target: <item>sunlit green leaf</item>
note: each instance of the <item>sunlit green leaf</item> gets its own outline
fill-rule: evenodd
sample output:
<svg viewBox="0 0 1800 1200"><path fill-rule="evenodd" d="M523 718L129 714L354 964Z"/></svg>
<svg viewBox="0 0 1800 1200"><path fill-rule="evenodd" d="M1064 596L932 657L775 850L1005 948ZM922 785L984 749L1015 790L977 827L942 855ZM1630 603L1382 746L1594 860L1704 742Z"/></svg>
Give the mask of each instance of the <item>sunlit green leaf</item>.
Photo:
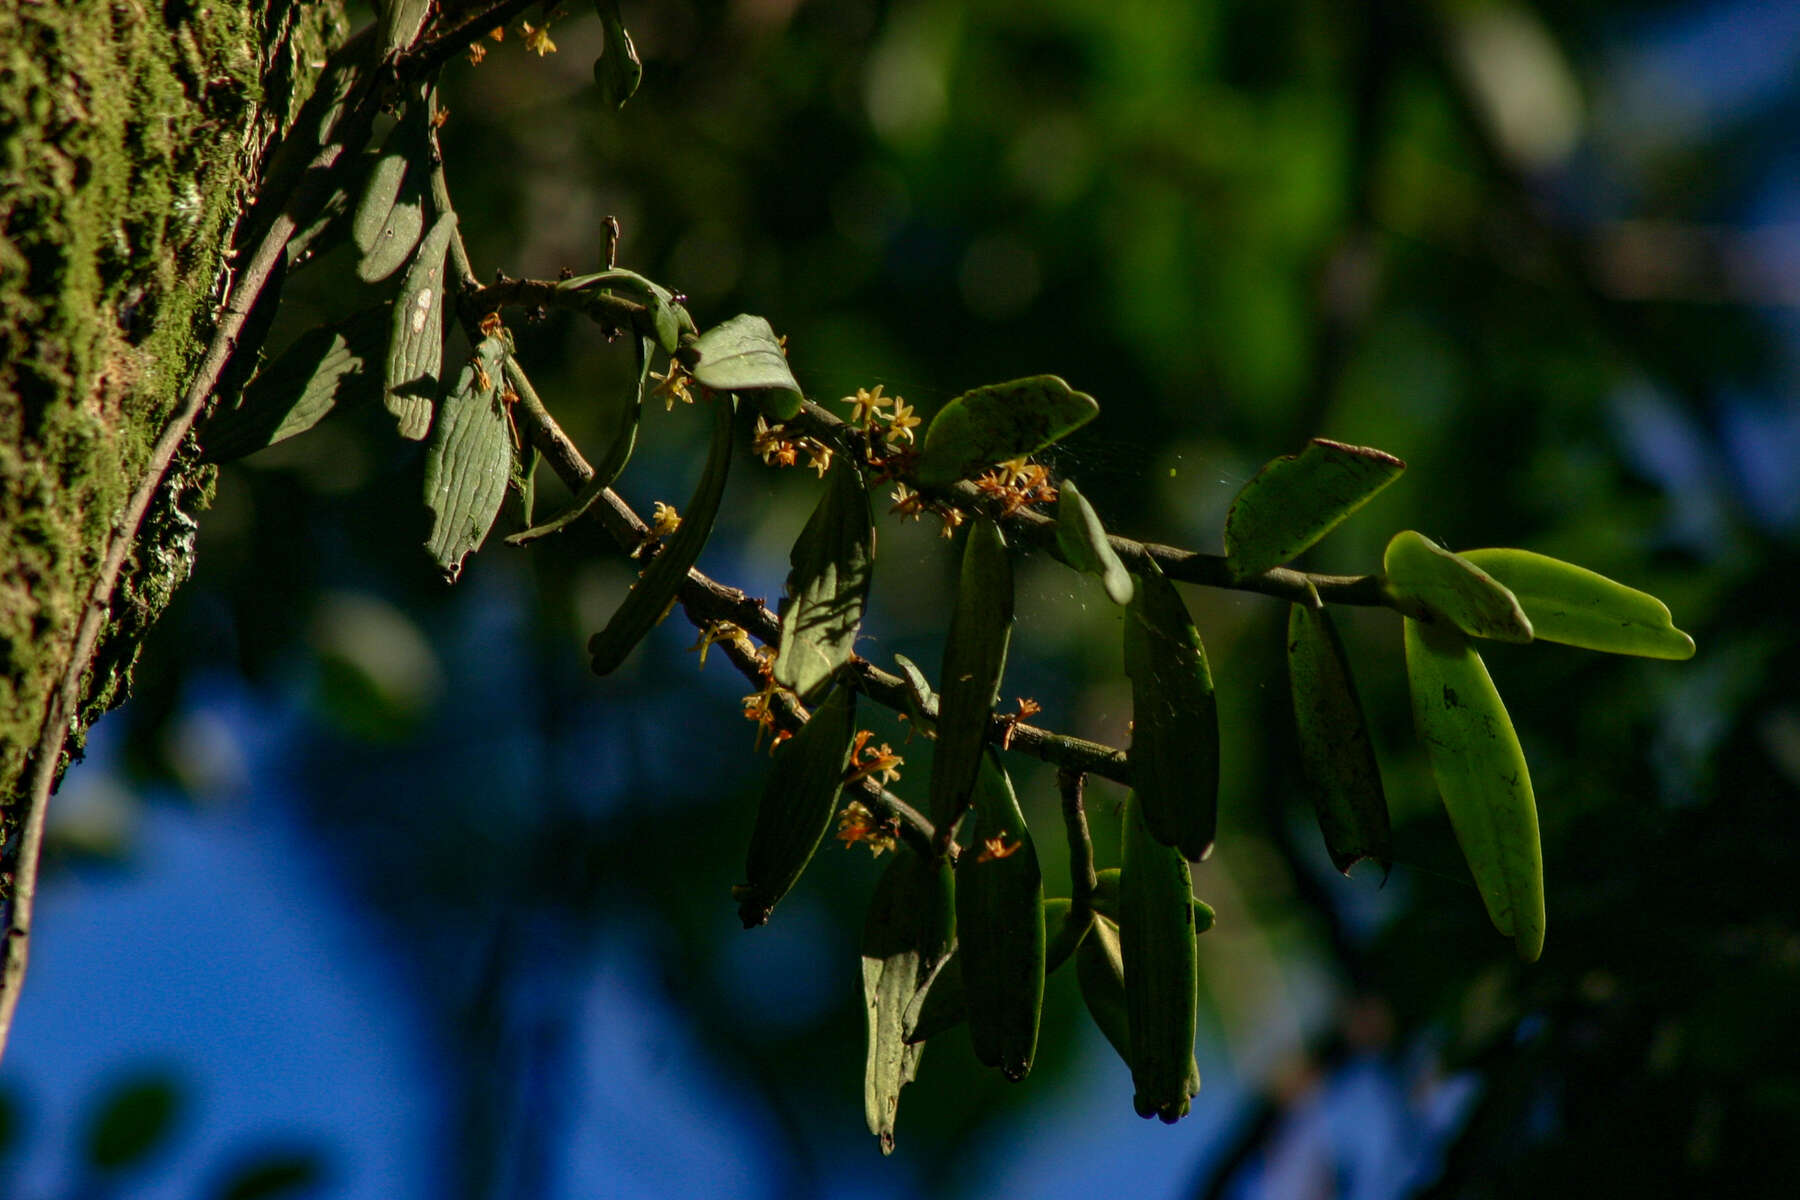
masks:
<svg viewBox="0 0 1800 1200"><path fill-rule="evenodd" d="M682 353L696 382L718 392L756 392L769 413L777 420L790 419L799 413L803 398L776 335L764 317L741 314L705 332Z"/></svg>
<svg viewBox="0 0 1800 1200"><path fill-rule="evenodd" d="M1385 585L1402 612L1424 622L1442 620L1472 636L1519 643L1533 640L1533 625L1512 593L1474 563L1442 548L1415 531L1401 531L1390 540L1384 555Z"/></svg>
<svg viewBox="0 0 1800 1200"><path fill-rule="evenodd" d="M884 1154L892 1153L899 1093L914 1078L924 1046L904 1041L905 1016L918 1000L921 987L928 987L954 943L954 879L948 863L932 864L903 846L879 880L864 925L862 948L862 977L867 1026L867 1055L865 1067L865 1117Z"/></svg>
<svg viewBox="0 0 1800 1200"><path fill-rule="evenodd" d="M400 436L412 440L423 440L430 430L443 354L442 318L445 304L445 257L458 220L453 212L440 216L418 248L405 277L391 316L391 335L384 389L384 405L395 416Z"/></svg>
<svg viewBox="0 0 1800 1200"><path fill-rule="evenodd" d="M1463 634L1440 623L1429 626L1407 618L1405 624L1405 650L1415 725L1459 842L1494 926L1514 941L1521 958L1533 962L1541 953L1545 927L1543 872L1536 807L1526 761L1506 711L1478 653Z"/></svg>
<svg viewBox="0 0 1800 1200"><path fill-rule="evenodd" d="M968 807L1005 664L1013 619L1013 572L1007 548L998 526L984 517L973 522L964 548L955 607L946 639L940 682L937 741L933 757L930 792L931 818L939 829L949 829Z"/></svg>
<svg viewBox="0 0 1800 1200"><path fill-rule="evenodd" d="M1385 876L1393 861L1389 817L1380 776L1347 658L1328 610L1297 604L1290 607L1287 641L1289 671L1302 770L1313 794L1319 825L1334 866L1346 875L1355 863L1369 857L1381 864Z"/></svg>
<svg viewBox="0 0 1800 1200"><path fill-rule="evenodd" d="M1010 1081L1022 1080L1029 1071L1036 1051L1046 965L1046 942L1041 873L1034 845L1010 781L992 748L983 753L975 791L973 813L974 840L956 864L957 958L961 967L975 1055L984 1065L999 1067Z"/></svg>
<svg viewBox="0 0 1800 1200"><path fill-rule="evenodd" d="M926 487L941 487L976 474L991 465L1039 451L1095 418L1099 408L1092 396L1071 389L1059 376L1040 375L974 389L952 400L934 417L926 432L917 469L918 481Z"/></svg>
<svg viewBox="0 0 1800 1200"><path fill-rule="evenodd" d="M1133 783L1147 826L1158 841L1179 848L1190 860L1199 861L1211 852L1216 827L1219 762L1217 703L1203 644L1174 585L1153 565L1138 579L1135 595L1128 607L1124 629L1124 663L1132 684L1133 728L1130 756Z"/></svg>
<svg viewBox="0 0 1800 1200"><path fill-rule="evenodd" d="M1224 538L1229 568L1238 579L1252 576L1298 557L1404 472L1406 463L1383 451L1314 438L1301 453L1270 460L1238 493L1227 516Z"/></svg>
<svg viewBox="0 0 1800 1200"><path fill-rule="evenodd" d="M475 361L463 367L454 388L443 401L425 457L424 498L434 520L425 546L450 583L460 574L465 557L480 547L491 528L504 497L514 457L511 434L500 396L506 349L500 338L488 337L477 347Z"/></svg>
<svg viewBox="0 0 1800 1200"><path fill-rule="evenodd" d="M746 885L733 889L745 929L766 923L773 908L792 887L811 860L835 816L854 733L855 690L840 685L797 732L777 749L761 795L747 856Z"/></svg>
<svg viewBox="0 0 1800 1200"><path fill-rule="evenodd" d="M871 577L875 548L875 534L866 487L855 464L843 460L830 471L823 496L792 549L785 601L782 606L779 648L773 669L775 680L805 698L850 658L860 626Z"/></svg>
<svg viewBox="0 0 1800 1200"><path fill-rule="evenodd" d="M1076 569L1100 577L1110 600L1119 605L1129 604L1135 591L1131 575L1111 546L1099 517L1071 479L1065 479L1058 487L1059 495L1055 530L1057 545L1064 560Z"/></svg>
<svg viewBox="0 0 1800 1200"><path fill-rule="evenodd" d="M910 659L903 655L896 653L893 657L905 684L905 700L909 719L923 732L934 734L937 726L938 698L920 668Z"/></svg>
<svg viewBox="0 0 1800 1200"><path fill-rule="evenodd" d="M630 36L621 19L617 0L597 0L596 5L604 31L605 42L602 55L594 64L594 76L608 105L616 110L621 109L637 90L641 81L643 68Z"/></svg>
<svg viewBox="0 0 1800 1200"><path fill-rule="evenodd" d="M721 396L714 404L714 430L705 467L686 508L682 510L680 524L636 582L606 626L589 640L594 673L605 675L616 669L662 616L678 592L711 533L729 473L733 413L730 399Z"/></svg>
<svg viewBox="0 0 1800 1200"><path fill-rule="evenodd" d="M1462 556L1498 581L1515 595L1538 639L1602 651L1661 659L1684 660L1694 655L1693 638L1674 627L1669 609L1658 599L1579 566L1523 549L1493 549L1462 551Z"/></svg>
<svg viewBox="0 0 1800 1200"><path fill-rule="evenodd" d="M425 200L430 172L432 168L427 107L422 95L410 101L400 122L390 132L367 177L351 222L352 239L359 252L356 273L361 280L371 283L386 279L406 264L425 229Z"/></svg>

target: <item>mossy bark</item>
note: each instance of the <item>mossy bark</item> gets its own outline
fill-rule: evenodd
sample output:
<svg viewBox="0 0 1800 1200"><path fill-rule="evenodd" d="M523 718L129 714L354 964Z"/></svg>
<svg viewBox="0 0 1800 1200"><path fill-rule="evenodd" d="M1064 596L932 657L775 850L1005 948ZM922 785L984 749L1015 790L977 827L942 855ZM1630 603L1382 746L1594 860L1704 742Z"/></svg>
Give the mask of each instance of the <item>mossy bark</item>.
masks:
<svg viewBox="0 0 1800 1200"><path fill-rule="evenodd" d="M295 119L328 49L346 34L340 0L52 0L36 4L0 3L0 847L0 896L9 891L21 788L53 694L70 665L77 625L128 499L144 480L151 454L211 337L216 308L229 284L228 260L237 223L260 184L272 140ZM86 676L67 751L77 755L89 723L124 697L143 635L190 571L196 515L210 497L211 472L187 450L177 456L139 530L111 599L105 633Z"/></svg>

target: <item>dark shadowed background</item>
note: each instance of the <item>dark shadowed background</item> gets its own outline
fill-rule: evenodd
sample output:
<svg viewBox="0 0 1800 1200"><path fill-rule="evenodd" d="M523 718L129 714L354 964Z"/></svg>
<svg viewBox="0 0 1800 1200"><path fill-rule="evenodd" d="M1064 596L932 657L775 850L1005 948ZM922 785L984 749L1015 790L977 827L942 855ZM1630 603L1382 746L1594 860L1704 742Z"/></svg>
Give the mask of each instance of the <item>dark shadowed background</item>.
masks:
<svg viewBox="0 0 1800 1200"><path fill-rule="evenodd" d="M1038 1067L1021 1087L976 1066L960 1031L931 1044L886 1161L862 1125L857 931L880 862L830 843L766 929L741 931L732 902L762 770L728 665L687 652L693 631L672 618L610 679L591 677L581 647L625 590L633 567L596 534L576 529L526 552L494 542L446 589L420 549L420 452L373 421L343 420L222 470L193 578L156 632L129 707L105 721L55 801L32 973L0 1082L0 1194L9 1197L618 1197L1759 1195L1800 1177L1800 922L1791 865L1800 843L1800 656L1790 583L1799 544L1800 5L1753 2L906 2L625 3L647 74L637 99L614 115L591 82L601 27L583 4L550 26L558 53L529 55L518 32L445 73L447 170L479 273L594 270L605 215L623 223L620 262L685 291L702 327L748 310L786 334L796 376L822 402L877 383L928 413L968 386L1052 371L1099 399L1102 417L1049 456L1120 533L1216 552L1225 506L1260 463L1319 434L1400 454L1409 473L1309 557L1316 570L1369 571L1392 531L1414 527L1456 548L1516 544L1577 561L1665 598L1701 649L1690 663L1637 662L1553 646L1483 648L1534 768L1547 870L1549 945L1531 968L1490 928L1412 737L1394 614L1356 611L1343 622L1387 779L1398 856L1392 875L1332 872L1296 776L1278 602L1186 589L1218 676L1225 745L1220 848L1194 877L1220 922L1203 940L1202 1094L1172 1129L1132 1116L1128 1073L1088 1022L1067 971L1051 977ZM1096 584L1040 557L1024 562L1006 697L1034 697L1052 727L1123 745L1129 713L1114 611ZM954 558L933 530L885 518L862 654L936 664ZM772 599L817 485L741 456L703 570ZM540 393L579 442L624 386L627 351L560 313L513 329ZM705 422L654 405L621 490L638 509L687 496ZM291 278L287 333L364 304L339 257ZM1052 775L1022 759L1015 777L1033 823L1057 829ZM1102 855L1115 849L1117 789L1092 788ZM913 741L898 791L920 800L930 750ZM1066 894L1066 852L1043 832L1047 882Z"/></svg>

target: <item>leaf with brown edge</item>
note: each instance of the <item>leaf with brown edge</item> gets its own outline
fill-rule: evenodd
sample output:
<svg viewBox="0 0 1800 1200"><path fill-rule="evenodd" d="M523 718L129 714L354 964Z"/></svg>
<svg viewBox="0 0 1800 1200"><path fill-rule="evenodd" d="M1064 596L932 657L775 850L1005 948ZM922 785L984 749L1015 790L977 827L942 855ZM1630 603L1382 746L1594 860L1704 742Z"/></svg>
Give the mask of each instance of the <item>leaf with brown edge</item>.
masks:
<svg viewBox="0 0 1800 1200"><path fill-rule="evenodd" d="M936 414L926 431L917 468L918 481L925 487L944 487L960 479L969 478L991 465L1039 451L1095 418L1099 410L1093 397L1073 389L1057 375L1038 375L970 390L953 400Z"/></svg>
<svg viewBox="0 0 1800 1200"><path fill-rule="evenodd" d="M1290 561L1323 538L1360 507L1400 476L1406 463L1381 450L1314 438L1299 454L1280 457L1269 462L1237 493L1227 517L1224 537L1228 566L1235 578L1248 578Z"/></svg>

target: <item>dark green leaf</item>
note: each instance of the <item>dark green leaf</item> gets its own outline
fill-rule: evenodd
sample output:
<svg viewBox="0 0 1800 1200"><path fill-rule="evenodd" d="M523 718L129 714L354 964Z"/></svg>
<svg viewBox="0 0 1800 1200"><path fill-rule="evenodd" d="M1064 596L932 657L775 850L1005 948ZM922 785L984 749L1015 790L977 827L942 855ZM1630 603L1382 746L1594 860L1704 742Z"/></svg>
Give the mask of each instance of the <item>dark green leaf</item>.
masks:
<svg viewBox="0 0 1800 1200"><path fill-rule="evenodd" d="M1063 558L1071 567L1100 578L1109 597L1118 605L1129 605L1135 590L1131 576L1112 547L1100 519L1072 480L1066 478L1059 486L1059 496L1055 531L1057 544Z"/></svg>
<svg viewBox="0 0 1800 1200"><path fill-rule="evenodd" d="M904 1024L904 1040L910 1043L923 1042L967 1020L967 999L958 950L952 950L928 985L930 991L921 993L907 1012ZM1043 919L1047 937L1045 967L1046 974L1053 972L1073 955L1087 933L1092 920L1091 912L1077 916L1068 897L1044 900Z"/></svg>
<svg viewBox="0 0 1800 1200"><path fill-rule="evenodd" d="M1129 1018L1125 988L1123 960L1119 928L1113 920L1097 915L1089 932L1076 953L1077 980L1085 1004L1094 1022L1128 1067L1131 1061Z"/></svg>
<svg viewBox="0 0 1800 1200"><path fill-rule="evenodd" d="M643 315L635 319L638 333L670 353L676 352L682 331L693 332L692 322L685 308L675 301L674 293L636 272L621 268L610 268L603 271L564 280L558 284L559 292L621 297L641 307ZM588 312L596 320L609 325L616 319L614 311L603 305L590 304Z"/></svg>
<svg viewBox="0 0 1800 1200"><path fill-rule="evenodd" d="M1249 577L1291 560L1316 543L1405 471L1405 462L1383 451L1314 438L1300 454L1280 457L1266 464L1238 493L1228 515L1224 534L1228 565L1236 578Z"/></svg>
<svg viewBox="0 0 1800 1200"><path fill-rule="evenodd" d="M868 1049L865 1072L865 1115L869 1129L878 1137L883 1153L892 1153L899 1090L914 1078L923 1046L904 1041L905 1017L953 947L954 934L954 880L948 863L934 864L902 846L877 885L864 926L862 953L862 975L867 1024Z"/></svg>
<svg viewBox="0 0 1800 1200"><path fill-rule="evenodd" d="M1287 639L1288 660L1302 771L1312 792L1319 825L1334 866L1347 875L1354 863L1370 857L1381 864L1385 878L1392 861L1390 822L1381 780L1343 645L1327 610L1291 605Z"/></svg>
<svg viewBox="0 0 1800 1200"><path fill-rule="evenodd" d="M956 863L957 959L961 965L975 1055L984 1065L999 1067L1010 1081L1022 1080L1031 1068L1037 1043L1046 967L1046 947L1042 881L1035 849L1011 784L991 747L982 755L974 796L974 841Z"/></svg>
<svg viewBox="0 0 1800 1200"><path fill-rule="evenodd" d="M1216 698L1202 642L1174 585L1153 565L1139 580L1125 619L1124 663L1132 684L1133 730L1130 757L1133 784L1148 827L1159 842L1179 848L1190 860L1198 861L1210 854L1216 829L1219 768L1219 739Z"/></svg>
<svg viewBox="0 0 1800 1200"><path fill-rule="evenodd" d="M1584 568L1521 549L1482 549L1463 552L1462 556L1512 592L1528 618L1537 639L1614 653L1673 660L1689 659L1696 651L1691 637L1673 626L1670 611L1659 599Z"/></svg>
<svg viewBox="0 0 1800 1200"><path fill-rule="evenodd" d="M708 458L701 477L676 529L631 589L605 628L591 638L589 644L593 670L602 676L614 670L662 616L679 591L709 537L723 495L729 471L733 404L722 396L714 404L715 424Z"/></svg>
<svg viewBox="0 0 1800 1200"><path fill-rule="evenodd" d="M941 487L972 476L997 463L1037 452L1093 419L1099 412L1094 397L1071 389L1059 376L1040 375L974 389L949 402L933 419L926 432L916 474L922 486Z"/></svg>
<svg viewBox="0 0 1800 1200"><path fill-rule="evenodd" d="M1089 929L1092 918L1091 909L1077 913L1069 897L1051 897L1043 901L1043 922L1046 934L1045 972L1052 973L1072 956Z"/></svg>
<svg viewBox="0 0 1800 1200"><path fill-rule="evenodd" d="M420 246L405 277L391 316L391 335L384 389L384 404L395 418L401 437L422 441L429 433L442 363L443 341L442 321L445 299L444 263L457 220L453 212L440 216Z"/></svg>
<svg viewBox="0 0 1800 1200"><path fill-rule="evenodd" d="M1424 622L1445 621L1471 636L1525 644L1533 639L1533 626L1514 595L1479 567L1462 556L1446 551L1415 531L1401 531L1390 540L1384 555L1385 585L1402 613Z"/></svg>
<svg viewBox="0 0 1800 1200"><path fill-rule="evenodd" d="M509 545L524 545L565 528L587 513L617 478L629 461L635 446L646 388L653 344L648 338L637 338L632 341L637 350L636 392L622 404L612 408L607 451L595 468L594 473L578 492L568 508L549 521L509 536L506 540ZM530 386L521 373L515 376L516 364L508 359L508 374L522 393Z"/></svg>
<svg viewBox="0 0 1800 1200"><path fill-rule="evenodd" d="M1134 793L1126 802L1120 884L1120 925L1135 1109L1142 1118L1155 1115L1170 1124L1188 1112L1190 1099L1199 1089L1199 1077L1193 1051L1199 1013L1193 900L1188 865L1179 850L1162 845L1150 835Z"/></svg>
<svg viewBox="0 0 1800 1200"><path fill-rule="evenodd" d="M741 314L701 334L684 355L693 378L703 386L721 392L756 392L770 416L777 420L789 420L800 412L803 397L775 334L765 317Z"/></svg>
<svg viewBox="0 0 1800 1200"><path fill-rule="evenodd" d="M94 1167L109 1172L139 1165L170 1140L182 1107L182 1099L172 1079L159 1074L129 1081L106 1095L84 1130L85 1159Z"/></svg>
<svg viewBox="0 0 1800 1200"><path fill-rule="evenodd" d="M509 479L514 458L511 433L500 396L507 347L501 339L489 336L477 347L475 361L463 367L454 388L443 402L425 458L424 499L434 518L426 547L450 583L456 581L466 556L481 546L497 516Z"/></svg>
<svg viewBox="0 0 1800 1200"><path fill-rule="evenodd" d="M339 322L306 331L260 371L233 408L221 407L204 430L204 455L207 461L220 462L236 459L310 429L334 411L374 400L381 392L375 364L387 343L391 322L386 304L366 309Z"/></svg>
<svg viewBox="0 0 1800 1200"><path fill-rule="evenodd" d="M875 550L875 534L866 487L855 465L842 460L829 474L825 492L791 551L785 601L782 607L779 651L773 667L774 680L806 699L851 657L868 593Z"/></svg>
<svg viewBox="0 0 1800 1200"><path fill-rule="evenodd" d="M949 830L969 805L1005 665L1013 618L1013 582L1011 561L1000 528L988 518L978 518L970 529L962 559L957 598L945 644L938 709L938 729L931 774L930 801L932 821L940 830Z"/></svg>
<svg viewBox="0 0 1800 1200"><path fill-rule="evenodd" d="M746 929L766 923L773 908L798 880L834 819L852 743L855 699L854 689L839 685L796 734L777 749L762 792L747 858L746 885L732 890Z"/></svg>
<svg viewBox="0 0 1800 1200"><path fill-rule="evenodd" d="M1415 723L1455 832L1495 927L1513 940L1522 959L1533 962L1541 953L1545 928L1543 870L1535 801L1526 762L1506 711L1478 653L1463 634L1441 623L1428 625L1409 619L1404 621L1406 659Z"/></svg>

